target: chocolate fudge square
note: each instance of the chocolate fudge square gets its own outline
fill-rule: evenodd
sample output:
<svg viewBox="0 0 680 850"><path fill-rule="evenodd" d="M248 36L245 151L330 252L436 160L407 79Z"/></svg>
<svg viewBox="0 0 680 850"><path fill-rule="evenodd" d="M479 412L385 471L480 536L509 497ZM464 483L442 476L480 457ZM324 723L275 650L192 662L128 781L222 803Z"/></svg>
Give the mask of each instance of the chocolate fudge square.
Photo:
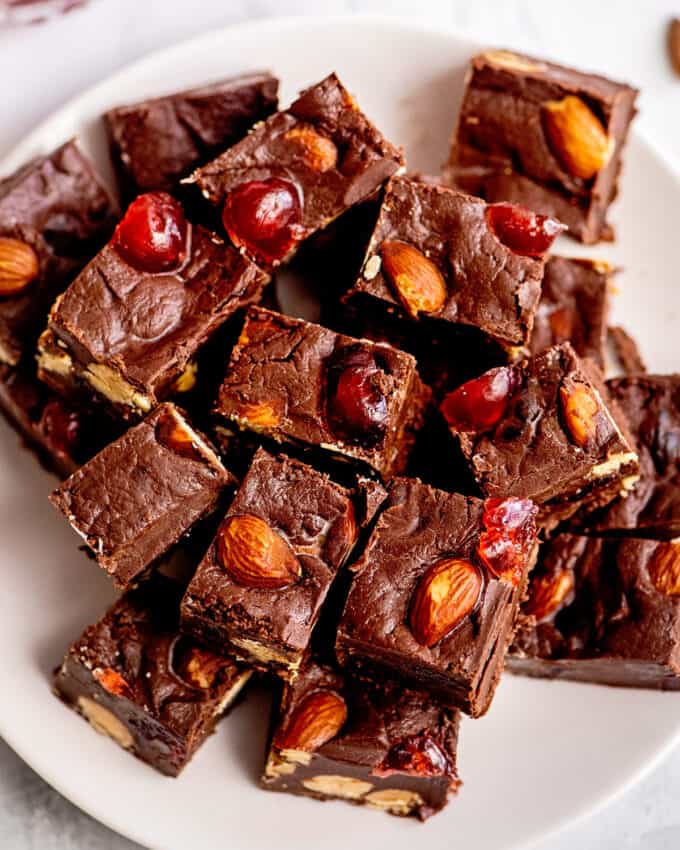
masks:
<svg viewBox="0 0 680 850"><path fill-rule="evenodd" d="M539 677L568 679L612 685L673 690L680 690L680 545L678 541L602 538L560 534L542 547L538 565L532 574L528 598L522 605L523 621L508 656L508 667L513 672Z"/></svg>
<svg viewBox="0 0 680 850"><path fill-rule="evenodd" d="M602 371L605 367L605 351L607 339L608 293L615 270L605 261L552 256L546 262L541 297L535 318L530 347L530 354L536 354L556 344L570 342L578 356L591 358Z"/></svg>
<svg viewBox="0 0 680 850"><path fill-rule="evenodd" d="M489 707L503 667L504 656L515 629L515 621L529 569L536 556L536 506L527 499L481 500L434 489L415 479L395 479L363 555L351 568L354 577L338 630L336 648L338 659L344 667L370 677L399 679L405 686L428 691L432 696L475 717L483 715Z"/></svg>
<svg viewBox="0 0 680 850"><path fill-rule="evenodd" d="M202 435L195 431L178 408L170 403L164 403L80 468L49 497L51 501L66 517L72 527L92 551L97 562L112 578L116 587L125 588L141 579L151 565L199 521L214 510L226 488L234 483L232 475L223 466L213 448Z"/></svg>
<svg viewBox="0 0 680 850"><path fill-rule="evenodd" d="M506 201L522 204L543 214L554 216L569 226L569 234L587 244L613 238L605 217L615 196L628 129L635 114L636 89L605 78L502 50L493 50L472 58L459 119L445 176L455 186L493 202Z"/></svg>
<svg viewBox="0 0 680 850"><path fill-rule="evenodd" d="M456 768L459 712L445 708L425 694L407 690L387 681L361 682L328 666L311 661L294 682L285 686L274 725L272 740L261 784L266 789L307 796L321 800L338 799L382 810L394 815L418 817L421 821L441 810L460 785Z"/></svg>
<svg viewBox="0 0 680 850"><path fill-rule="evenodd" d="M58 696L87 720L96 731L109 736L122 747L163 774L177 776L213 729L217 721L231 706L250 676L250 671L227 657L220 657L196 646L178 633L178 617L181 586L164 577L155 576L151 581L124 594L98 622L91 626L72 644L56 674L55 689Z"/></svg>
<svg viewBox="0 0 680 850"><path fill-rule="evenodd" d="M104 118L109 138L111 155L123 196L129 200L138 194L153 190L174 191L183 177L244 137L253 125L269 116L277 107L278 80L267 72L253 72L199 87L114 108L105 113Z"/></svg>
<svg viewBox="0 0 680 850"><path fill-rule="evenodd" d="M285 110L278 112L253 129L246 138L194 173L189 181L197 184L206 199L221 211L224 227L231 240L260 265L271 266L291 257L302 241L325 227L345 211L376 193L387 179L404 165L401 151L388 142L361 111L334 73L322 81L306 90Z"/></svg>
<svg viewBox="0 0 680 850"><path fill-rule="evenodd" d="M435 319L439 322L475 327L508 350L528 344L541 292L544 264L542 258L561 228L557 221L539 222L533 213L506 205L492 206L481 200L442 186L427 184L403 177L398 177L389 182L359 277L343 298L346 303L369 315L391 315L410 321ZM529 235L524 232L532 223Z"/></svg>
<svg viewBox="0 0 680 850"><path fill-rule="evenodd" d="M518 366L499 367L449 393L440 408L469 465L483 495L495 498L514 496L531 499L539 505L541 522L548 530L586 506L590 509L607 504L618 495L628 493L638 478L639 462L632 438L617 406L612 404L600 372L592 362L578 358L570 344L565 342L527 360Z"/></svg>
<svg viewBox="0 0 680 850"><path fill-rule="evenodd" d="M636 448L640 459L640 476L627 498L616 500L604 508L585 518L579 527L598 534L621 534L657 538L672 538L680 536L680 375L637 375L608 381L608 386L612 396L625 415L634 436Z"/></svg>
<svg viewBox="0 0 680 850"><path fill-rule="evenodd" d="M201 347L240 308L259 299L267 276L230 246L201 226L188 223L178 202L165 193L148 193L137 198L129 207L111 242L98 254L58 299L50 314L48 329L41 338L39 348L39 376L58 392L78 398L94 399L126 419L139 418L172 394L192 386L195 359Z"/></svg>
<svg viewBox="0 0 680 850"><path fill-rule="evenodd" d="M0 361L14 366L23 358L33 357L37 336L44 328L48 312L53 302L111 235L118 215L116 205L87 160L72 140L51 153L32 160L13 174L0 181L0 334Z"/></svg>
<svg viewBox="0 0 680 850"><path fill-rule="evenodd" d="M67 477L119 435L119 429L108 418L74 407L54 393L38 380L33 369L28 365L13 368L3 364L0 367L0 410L10 424L21 436L26 446L34 450L41 463L50 471L62 478Z"/></svg>
<svg viewBox="0 0 680 850"><path fill-rule="evenodd" d="M256 432L271 439L309 450L322 450L337 458L356 461L388 478L404 469L416 430L420 427L430 393L417 376L415 358L390 346L352 338L311 323L253 306L248 312L240 338L232 353L215 407L215 413L224 428L239 428Z"/></svg>
<svg viewBox="0 0 680 850"><path fill-rule="evenodd" d="M261 669L294 678L309 645L313 629L331 585L357 540L357 527L351 493L309 466L282 455L275 457L260 449L186 592L182 605L182 629L186 634L215 650L230 653Z"/></svg>

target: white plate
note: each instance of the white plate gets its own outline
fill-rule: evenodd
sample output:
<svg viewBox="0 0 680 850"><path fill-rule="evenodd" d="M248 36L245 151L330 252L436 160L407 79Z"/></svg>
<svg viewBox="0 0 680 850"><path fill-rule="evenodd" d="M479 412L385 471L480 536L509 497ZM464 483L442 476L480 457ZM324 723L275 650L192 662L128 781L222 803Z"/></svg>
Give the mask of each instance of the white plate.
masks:
<svg viewBox="0 0 680 850"><path fill-rule="evenodd" d="M340 803L325 804L261 791L254 785L265 747L266 701L252 696L229 717L177 781L161 777L95 733L49 694L49 675L69 642L114 597L106 578L76 547L76 539L44 499L52 484L6 428L0 439L0 561L3 573L0 613L1 672L0 733L39 774L77 805L116 830L144 844L165 850L218 847L296 850L374 846L410 850L415 840L430 850L468 846L479 850L521 847L586 814L634 782L668 750L680 734L680 696L505 677L488 717L462 725L460 767L465 786L446 811L423 826ZM265 20L219 31L151 56L79 96L40 127L0 165L0 174L75 134L103 168L107 160L98 116L107 107L242 71L268 66L283 79L283 102L334 68L387 136L405 146L411 168L434 172L444 159L459 100L465 63L479 47L452 35L376 18ZM677 210L680 206L680 182L645 142L634 136L627 151L622 197L614 216L620 241L588 252L624 266L613 316L633 328L653 369L670 371L677 366L677 340L673 334L680 308L680 288L677 284ZM564 250L583 253L575 243L564 243Z"/></svg>

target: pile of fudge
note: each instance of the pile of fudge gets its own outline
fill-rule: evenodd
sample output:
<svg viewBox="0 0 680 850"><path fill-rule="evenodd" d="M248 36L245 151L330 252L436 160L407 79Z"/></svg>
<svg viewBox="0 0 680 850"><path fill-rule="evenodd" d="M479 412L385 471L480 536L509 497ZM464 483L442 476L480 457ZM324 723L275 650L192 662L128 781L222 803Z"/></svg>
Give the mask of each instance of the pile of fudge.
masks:
<svg viewBox="0 0 680 850"><path fill-rule="evenodd" d="M669 690L680 689L680 375L650 376L629 333L607 325L615 268L600 260L555 256L550 247L561 232L587 245L615 237L607 221L638 92L627 85L498 49L472 58L448 161L439 176L408 173L402 152L373 125L334 73L306 90L287 108L278 109L276 78L258 72L111 110L104 115L123 213L73 140L0 182L0 404L8 419L62 482L50 498L121 595L69 648L53 682L58 696L99 731L164 774L177 776L246 686L257 677L274 692L269 741L263 743L262 787L322 799L336 798L422 819L443 808L459 784L456 755L460 714L478 718L488 710L504 667L517 674ZM293 275L314 297L317 323L283 312L277 298L282 274Z"/></svg>

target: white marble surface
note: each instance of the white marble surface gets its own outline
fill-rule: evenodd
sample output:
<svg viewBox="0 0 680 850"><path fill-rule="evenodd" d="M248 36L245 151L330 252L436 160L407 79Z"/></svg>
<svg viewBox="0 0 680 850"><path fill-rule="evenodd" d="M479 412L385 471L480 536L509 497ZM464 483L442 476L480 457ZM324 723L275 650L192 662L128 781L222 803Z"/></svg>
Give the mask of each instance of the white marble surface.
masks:
<svg viewBox="0 0 680 850"><path fill-rule="evenodd" d="M445 2L401 0L334 0L325 3L297 0L96 0L92 5L45 26L0 31L0 78L12 84L5 86L0 107L0 157L32 127L72 95L146 52L233 21L273 14L330 14L349 11L396 14L441 26L481 40L533 51L632 81L642 87L640 126L663 154L680 168L680 80L671 74L665 53L664 34L669 15L680 14L679 0L571 0L560 4L537 0L449 0ZM135 846L87 817L49 788L0 741L0 848L11 850L134 850ZM596 816L544 841L536 850L677 850L680 846L680 751L675 752L633 789ZM4 698L15 698L7 687Z"/></svg>

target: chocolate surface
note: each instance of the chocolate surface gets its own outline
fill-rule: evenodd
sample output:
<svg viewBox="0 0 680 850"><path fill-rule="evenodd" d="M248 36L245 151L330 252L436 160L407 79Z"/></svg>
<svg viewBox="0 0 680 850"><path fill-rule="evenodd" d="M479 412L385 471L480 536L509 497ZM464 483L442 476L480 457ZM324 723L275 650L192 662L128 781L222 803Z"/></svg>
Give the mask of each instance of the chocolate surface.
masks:
<svg viewBox="0 0 680 850"><path fill-rule="evenodd" d="M533 58L496 50L473 57L446 174L448 181L464 190L492 201L508 201L521 204L543 214L553 215L568 225L570 234L587 244L612 237L606 218L608 208L616 195L622 153L630 123L635 114L636 90L626 85ZM586 106L609 140L610 150L606 163L590 178L579 177L567 167L547 135L545 128L545 103L562 101L566 97L576 97ZM579 134L579 145L594 144L588 132L579 123L573 131Z"/></svg>
<svg viewBox="0 0 680 850"><path fill-rule="evenodd" d="M248 679L249 671L228 658L221 658L198 648L178 633L178 616L181 587L163 577L155 577L152 581L126 594L95 624L89 627L71 647L56 675L55 686L58 695L87 718L98 731L107 733L135 755L165 774L176 776L213 728L215 723Z"/></svg>
<svg viewBox="0 0 680 850"><path fill-rule="evenodd" d="M568 678L614 685L647 687L680 690L680 599L669 585L663 592L663 578L656 567L663 561L677 575L678 544L646 540L624 540L591 538L562 533L542 547L539 563L532 574L528 601L522 606L525 617L508 657L511 671L552 678Z"/></svg>
<svg viewBox="0 0 680 850"><path fill-rule="evenodd" d="M672 538L680 535L680 375L637 375L608 381L609 390L629 422L640 459L640 478L626 499L619 499L585 519L581 527L596 533L623 533L641 536Z"/></svg>
<svg viewBox="0 0 680 850"><path fill-rule="evenodd" d="M302 575L285 587L259 587L256 581L246 584L234 578L220 556L218 539L213 541L188 588L182 604L182 627L185 632L218 651L227 650L266 670L271 670L285 676L295 673L309 644L312 632L331 584L356 542L357 525L350 493L311 467L282 455L275 457L260 449L226 514L224 522L247 515L258 517L286 541L299 561Z"/></svg>
<svg viewBox="0 0 680 850"><path fill-rule="evenodd" d="M278 80L267 72L253 72L200 87L111 109L104 115L110 142L112 159L117 172L123 195L129 200L137 194L152 190L173 191L184 176L242 138L255 123L264 119L276 109Z"/></svg>
<svg viewBox="0 0 680 850"><path fill-rule="evenodd" d="M23 289L15 294L0 298L0 360L15 366L22 357L33 355L35 342L46 321L48 311L57 296L111 235L117 216L117 208L90 164L72 140L50 154L33 160L13 174L0 181L0 237L15 239L30 246L38 257L39 275Z"/></svg>
<svg viewBox="0 0 680 850"><path fill-rule="evenodd" d="M608 286L615 269L600 261L553 256L546 261L541 298L535 318L530 347L531 354L536 354L554 345L569 341L578 356L591 358L600 368L604 370L608 306Z"/></svg>
<svg viewBox="0 0 680 850"><path fill-rule="evenodd" d="M485 214L486 204L480 200L444 187L397 177L388 186L377 223L369 245L361 274L344 298L351 304L356 299L358 309L379 307L402 317L406 316L380 254L384 242L404 242L416 249L437 267L446 284L446 296L440 307L420 321L437 320L476 327L504 346L520 346L527 343L533 324L533 317L540 297L543 261L518 255L504 245L490 230ZM418 280L412 282L417 292Z"/></svg>
<svg viewBox="0 0 680 850"><path fill-rule="evenodd" d="M542 522L550 527L586 505L596 506L610 502L623 489L630 488L638 472L638 459L617 409L607 404L607 390L596 367L587 360L580 360L569 343L563 343L525 361L519 369L521 385L512 396L500 421L486 431L451 432L457 437L479 487L485 496L505 498L509 495L532 499L540 506ZM573 433L575 422L570 426L565 417L564 390L568 395L585 390L591 398L592 410L579 406L571 413L574 418L583 413L593 436L580 446Z"/></svg>
<svg viewBox="0 0 680 850"><path fill-rule="evenodd" d="M232 247L200 226L193 226L188 238L189 254L179 270L158 274L146 273L131 266L111 244L105 247L66 290L51 313L48 336L41 341L40 376L63 392L63 370L58 358L67 356L77 391L94 394L127 418L141 415L173 391L175 383L201 347L238 309L259 299L266 277L262 271L243 257ZM62 350L53 354L53 337Z"/></svg>
<svg viewBox="0 0 680 850"><path fill-rule="evenodd" d="M356 680L330 667L309 662L294 683L285 686L274 729L273 740L262 783L265 788L327 799L336 797L401 815L414 815L423 820L444 807L450 794L455 793L459 784L456 767L459 715L457 711L446 709L423 693L406 690L387 681L366 682ZM287 731L304 701L319 695L330 694L341 699L346 707L347 717L338 734L311 752L297 751L295 760L286 758L289 753L277 747L277 736Z"/></svg>
<svg viewBox="0 0 680 850"><path fill-rule="evenodd" d="M258 308L250 308L239 342L233 351L215 408L218 418L241 428L250 429L278 440L316 449L322 448L336 455L349 457L371 467L387 478L404 468L415 431L422 421L423 410L429 399L429 392L419 381L414 358L390 346L351 338L314 324ZM374 359L378 369L376 376L377 389L384 400L384 432L369 443L360 431L354 438L337 433L328 417L327 390L330 363L347 352Z"/></svg>
<svg viewBox="0 0 680 850"><path fill-rule="evenodd" d="M221 207L229 192L248 181L281 178L292 181L298 190L303 205L298 242L324 227L348 208L371 196L403 163L402 153L384 138L361 111L334 73L303 92L288 109L277 113L258 126L244 139L195 173L192 178L209 201ZM320 136L325 150L336 150L334 165L319 167L314 151L301 142L300 131Z"/></svg>
<svg viewBox="0 0 680 850"><path fill-rule="evenodd" d="M133 583L192 526L215 508L224 489L233 482L232 476L223 466L212 448L189 424L173 404L165 403L74 473L50 498L92 550L100 566L110 574L117 587L125 587Z"/></svg>
<svg viewBox="0 0 680 850"><path fill-rule="evenodd" d="M516 585L496 578L478 563L477 549L483 526L484 503L477 499L436 490L413 479L402 478L394 481L365 551L351 570L355 574L339 627L336 648L339 659L343 665L379 679L387 675L428 691L449 705L454 705L473 716L480 716L488 709L502 670L504 653L511 639L528 562L524 566L522 580ZM434 646L420 645L413 632L408 617L415 589L428 569L443 558L458 558L477 563L484 575L481 596L474 610Z"/></svg>

